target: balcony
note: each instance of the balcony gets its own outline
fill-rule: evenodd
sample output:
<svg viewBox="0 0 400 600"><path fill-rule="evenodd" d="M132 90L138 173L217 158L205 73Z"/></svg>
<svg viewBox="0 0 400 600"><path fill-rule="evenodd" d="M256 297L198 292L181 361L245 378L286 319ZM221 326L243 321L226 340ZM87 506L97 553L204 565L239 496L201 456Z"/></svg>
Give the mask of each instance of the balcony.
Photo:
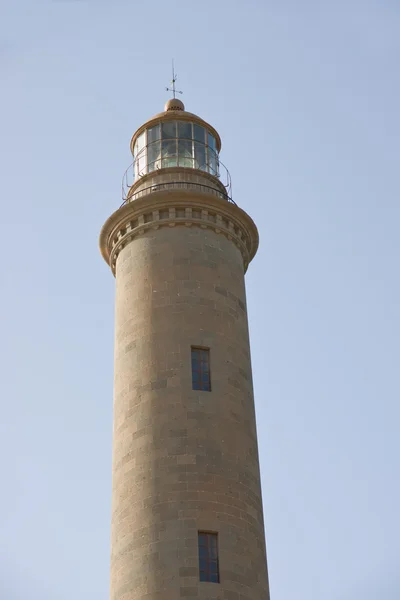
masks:
<svg viewBox="0 0 400 600"><path fill-rule="evenodd" d="M133 193L129 193L129 189L127 195L123 196L123 202L121 206L134 201L147 195L161 191L182 190L192 191L200 193L210 194L236 205L236 204L229 195L216 187L190 181L185 181L171 181L158 183L154 183L146 187L140 187L137 191L133 191Z"/></svg>

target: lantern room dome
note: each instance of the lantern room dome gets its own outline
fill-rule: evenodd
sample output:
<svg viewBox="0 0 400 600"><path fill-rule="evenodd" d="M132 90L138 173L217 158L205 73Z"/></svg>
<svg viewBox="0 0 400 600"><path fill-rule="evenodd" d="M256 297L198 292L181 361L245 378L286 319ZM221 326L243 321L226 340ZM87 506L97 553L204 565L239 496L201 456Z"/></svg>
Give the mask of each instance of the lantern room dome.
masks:
<svg viewBox="0 0 400 600"><path fill-rule="evenodd" d="M216 129L196 114L186 111L183 102L178 99L171 98L165 105L165 111L158 113L149 119L142 125L138 128L132 137L130 146L132 154L135 154L135 145L138 139L143 133L147 129L158 123L175 120L186 121L191 121L203 127L215 137L215 147L218 154L221 150L221 139Z"/></svg>

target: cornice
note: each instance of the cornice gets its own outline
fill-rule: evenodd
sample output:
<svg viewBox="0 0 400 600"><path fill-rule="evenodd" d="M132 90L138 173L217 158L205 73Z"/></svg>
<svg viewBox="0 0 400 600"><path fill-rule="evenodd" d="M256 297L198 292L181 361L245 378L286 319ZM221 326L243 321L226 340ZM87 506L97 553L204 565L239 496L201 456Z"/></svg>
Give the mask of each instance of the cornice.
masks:
<svg viewBox="0 0 400 600"><path fill-rule="evenodd" d="M208 228L219 234L223 235L238 247L243 257L244 271L256 253L259 239L256 226L247 213L232 203L212 195L183 190L156 192L126 204L113 213L106 221L100 233L100 249L103 257L115 276L118 253L129 243L148 230L156 230L162 227L174 227L179 226Z"/></svg>

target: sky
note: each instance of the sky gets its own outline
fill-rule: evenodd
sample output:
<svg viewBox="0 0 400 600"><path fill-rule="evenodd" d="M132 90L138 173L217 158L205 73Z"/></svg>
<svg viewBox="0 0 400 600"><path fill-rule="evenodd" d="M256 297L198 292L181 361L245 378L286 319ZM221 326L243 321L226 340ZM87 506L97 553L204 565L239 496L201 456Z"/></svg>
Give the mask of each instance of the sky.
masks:
<svg viewBox="0 0 400 600"><path fill-rule="evenodd" d="M399 358L400 334L399 302L400 4L393 0L279 0L204 0L200 2L129 2L122 0L0 0L0 148L2 245L0 311L0 395L3 413L0 422L0 600L106 600L109 596L109 561L113 356L114 280L98 249L98 235L103 222L121 203L121 178L131 159L129 144L133 131L165 105L173 56L186 108L210 122L222 136L222 159L232 175L234 201L251 215L260 230L260 248L246 276L268 559L272 600L392 600L400 598Z"/></svg>

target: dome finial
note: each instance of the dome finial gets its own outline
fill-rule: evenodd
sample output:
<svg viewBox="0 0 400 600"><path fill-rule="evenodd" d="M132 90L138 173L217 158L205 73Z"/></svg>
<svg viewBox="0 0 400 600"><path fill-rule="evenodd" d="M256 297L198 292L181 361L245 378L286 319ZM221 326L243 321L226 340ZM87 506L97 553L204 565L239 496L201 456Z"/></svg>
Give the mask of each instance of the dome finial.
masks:
<svg viewBox="0 0 400 600"><path fill-rule="evenodd" d="M185 109L184 105L182 101L176 98L172 98L167 101L164 108L165 111L184 111Z"/></svg>

